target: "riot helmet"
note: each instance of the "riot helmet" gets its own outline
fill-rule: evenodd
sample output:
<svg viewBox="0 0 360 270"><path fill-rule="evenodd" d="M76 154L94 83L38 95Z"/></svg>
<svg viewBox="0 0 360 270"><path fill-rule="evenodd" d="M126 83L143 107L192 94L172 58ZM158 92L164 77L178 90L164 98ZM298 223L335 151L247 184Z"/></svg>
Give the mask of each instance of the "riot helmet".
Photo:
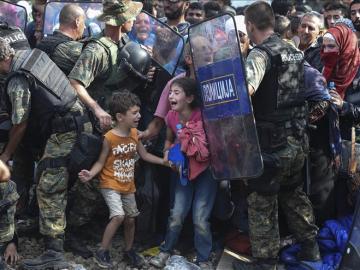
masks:
<svg viewBox="0 0 360 270"><path fill-rule="evenodd" d="M139 78L144 81L148 80L147 79L146 75L149 70L151 63L151 58L149 54L142 48L140 44L135 42L131 41L124 45L119 54L120 63L119 64L119 70L125 70L128 76L133 77Z"/></svg>

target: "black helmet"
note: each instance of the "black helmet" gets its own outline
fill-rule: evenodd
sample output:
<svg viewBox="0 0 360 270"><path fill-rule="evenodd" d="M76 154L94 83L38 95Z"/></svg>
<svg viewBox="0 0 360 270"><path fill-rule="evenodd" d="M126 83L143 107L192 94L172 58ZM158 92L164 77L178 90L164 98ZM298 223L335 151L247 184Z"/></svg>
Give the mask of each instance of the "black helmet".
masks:
<svg viewBox="0 0 360 270"><path fill-rule="evenodd" d="M119 54L120 62L119 69L124 69L129 71L129 75L134 76L143 80L147 80L146 74L148 73L151 63L151 58L149 54L142 48L140 44L131 41L124 45Z"/></svg>

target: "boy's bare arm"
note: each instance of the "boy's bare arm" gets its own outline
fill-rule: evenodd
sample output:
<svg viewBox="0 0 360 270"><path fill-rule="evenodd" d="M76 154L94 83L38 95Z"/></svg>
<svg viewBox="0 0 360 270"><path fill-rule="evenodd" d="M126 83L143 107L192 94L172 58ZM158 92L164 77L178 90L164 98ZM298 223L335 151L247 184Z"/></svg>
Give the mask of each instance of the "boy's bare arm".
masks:
<svg viewBox="0 0 360 270"><path fill-rule="evenodd" d="M141 158L146 161L152 163L162 165L169 166L167 162L163 159L156 156L152 154L148 153L141 141L140 140L137 146L137 150Z"/></svg>
<svg viewBox="0 0 360 270"><path fill-rule="evenodd" d="M110 150L109 144L105 138L104 137L102 148L100 155L98 159L89 171L85 170L83 170L79 173L79 177L82 182L86 182L90 180L96 176L102 169L103 168L107 158L108 154Z"/></svg>

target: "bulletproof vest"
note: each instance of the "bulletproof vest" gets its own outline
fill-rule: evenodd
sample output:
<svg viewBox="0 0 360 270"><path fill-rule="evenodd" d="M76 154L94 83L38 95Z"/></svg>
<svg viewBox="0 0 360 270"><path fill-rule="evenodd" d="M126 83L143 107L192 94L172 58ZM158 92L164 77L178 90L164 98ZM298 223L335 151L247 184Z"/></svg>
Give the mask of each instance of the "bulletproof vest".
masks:
<svg viewBox="0 0 360 270"><path fill-rule="evenodd" d="M16 50L23 50L30 49L30 46L27 39L25 35L20 28L16 27L9 26L5 23L0 23L0 36L9 42L12 48Z"/></svg>
<svg viewBox="0 0 360 270"><path fill-rule="evenodd" d="M271 67L265 74L263 79L259 87L253 96L252 101L254 108L255 118L267 120L268 119L272 119L272 115L275 115L277 119L279 118L291 119L292 116L283 115L283 111L287 113L289 109L303 106L305 101L303 93L304 89L303 85L304 81L303 60L303 54L291 45L282 40L277 35L273 35L260 45L256 47L267 53L269 57Z"/></svg>
<svg viewBox="0 0 360 270"><path fill-rule="evenodd" d="M69 41L73 41L71 38L61 33L56 31L53 35L48 36L42 39L41 41L36 47L46 53L62 70L67 76L71 71L77 59L71 59L71 61L63 58L61 60L57 60L57 59L53 57L53 55L57 47L61 44L65 43Z"/></svg>
<svg viewBox="0 0 360 270"><path fill-rule="evenodd" d="M271 136L279 138L286 138L286 136L294 135L294 131L302 134L306 124L306 115L307 109L304 96L304 87L303 54L292 46L284 41L274 34L263 43L256 47L267 53L270 60L270 70L266 71L263 79L259 87L253 96L252 101L256 122L258 129L259 136ZM269 125L271 129L275 128L277 133L266 131L267 135L261 134L265 132L260 127L271 123L276 125ZM265 141L269 141L269 138L265 138ZM262 144L260 139L260 147Z"/></svg>
<svg viewBox="0 0 360 270"><path fill-rule="evenodd" d="M28 136L41 140L42 142L46 141L51 132L51 121L54 116L64 116L71 108L77 100L77 96L69 81L65 75L48 56L47 54L37 49L33 49L28 55L17 70L10 74L8 78L8 82L15 76L25 76L29 82L31 94L31 109L28 121L27 132Z"/></svg>
<svg viewBox="0 0 360 270"><path fill-rule="evenodd" d="M73 40L69 37L65 35L61 34L53 34L55 35L50 35L42 39L40 43L37 46L37 48L43 51L49 55L50 58L53 54L57 46L68 41L72 41Z"/></svg>

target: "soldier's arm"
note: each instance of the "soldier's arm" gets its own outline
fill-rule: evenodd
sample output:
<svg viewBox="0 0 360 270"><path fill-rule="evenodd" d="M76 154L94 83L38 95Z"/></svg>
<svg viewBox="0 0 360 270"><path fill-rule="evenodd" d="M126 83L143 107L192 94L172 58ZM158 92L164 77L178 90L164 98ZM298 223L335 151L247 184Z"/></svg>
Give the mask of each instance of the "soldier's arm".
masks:
<svg viewBox="0 0 360 270"><path fill-rule="evenodd" d="M108 57L105 51L102 47L95 43L89 43L83 51L69 75L70 82L75 89L80 99L88 108L92 110L95 115L99 120L101 128L106 129L110 127L111 123L111 116L102 109L98 104L91 96L86 89L95 79L105 74L107 70L108 66Z"/></svg>
<svg viewBox="0 0 360 270"><path fill-rule="evenodd" d="M257 49L253 49L247 58L246 63L246 74L248 86L249 95L253 95L256 91L264 77L266 71L269 64L269 60L267 54Z"/></svg>
<svg viewBox="0 0 360 270"><path fill-rule="evenodd" d="M97 118L99 120L101 129L106 129L110 128L111 124L111 116L101 108L95 100L90 96L88 92L85 88L80 82L76 80L70 79L71 84L77 93L77 94L80 99L89 109L93 111L93 112Z"/></svg>
<svg viewBox="0 0 360 270"><path fill-rule="evenodd" d="M3 153L1 154L0 159L6 163L11 157L24 135L27 126L27 122L30 111L30 94L29 85L25 77L16 76L9 81L8 85L7 90L12 107L12 111L11 120L13 125L9 133L9 140Z"/></svg>

